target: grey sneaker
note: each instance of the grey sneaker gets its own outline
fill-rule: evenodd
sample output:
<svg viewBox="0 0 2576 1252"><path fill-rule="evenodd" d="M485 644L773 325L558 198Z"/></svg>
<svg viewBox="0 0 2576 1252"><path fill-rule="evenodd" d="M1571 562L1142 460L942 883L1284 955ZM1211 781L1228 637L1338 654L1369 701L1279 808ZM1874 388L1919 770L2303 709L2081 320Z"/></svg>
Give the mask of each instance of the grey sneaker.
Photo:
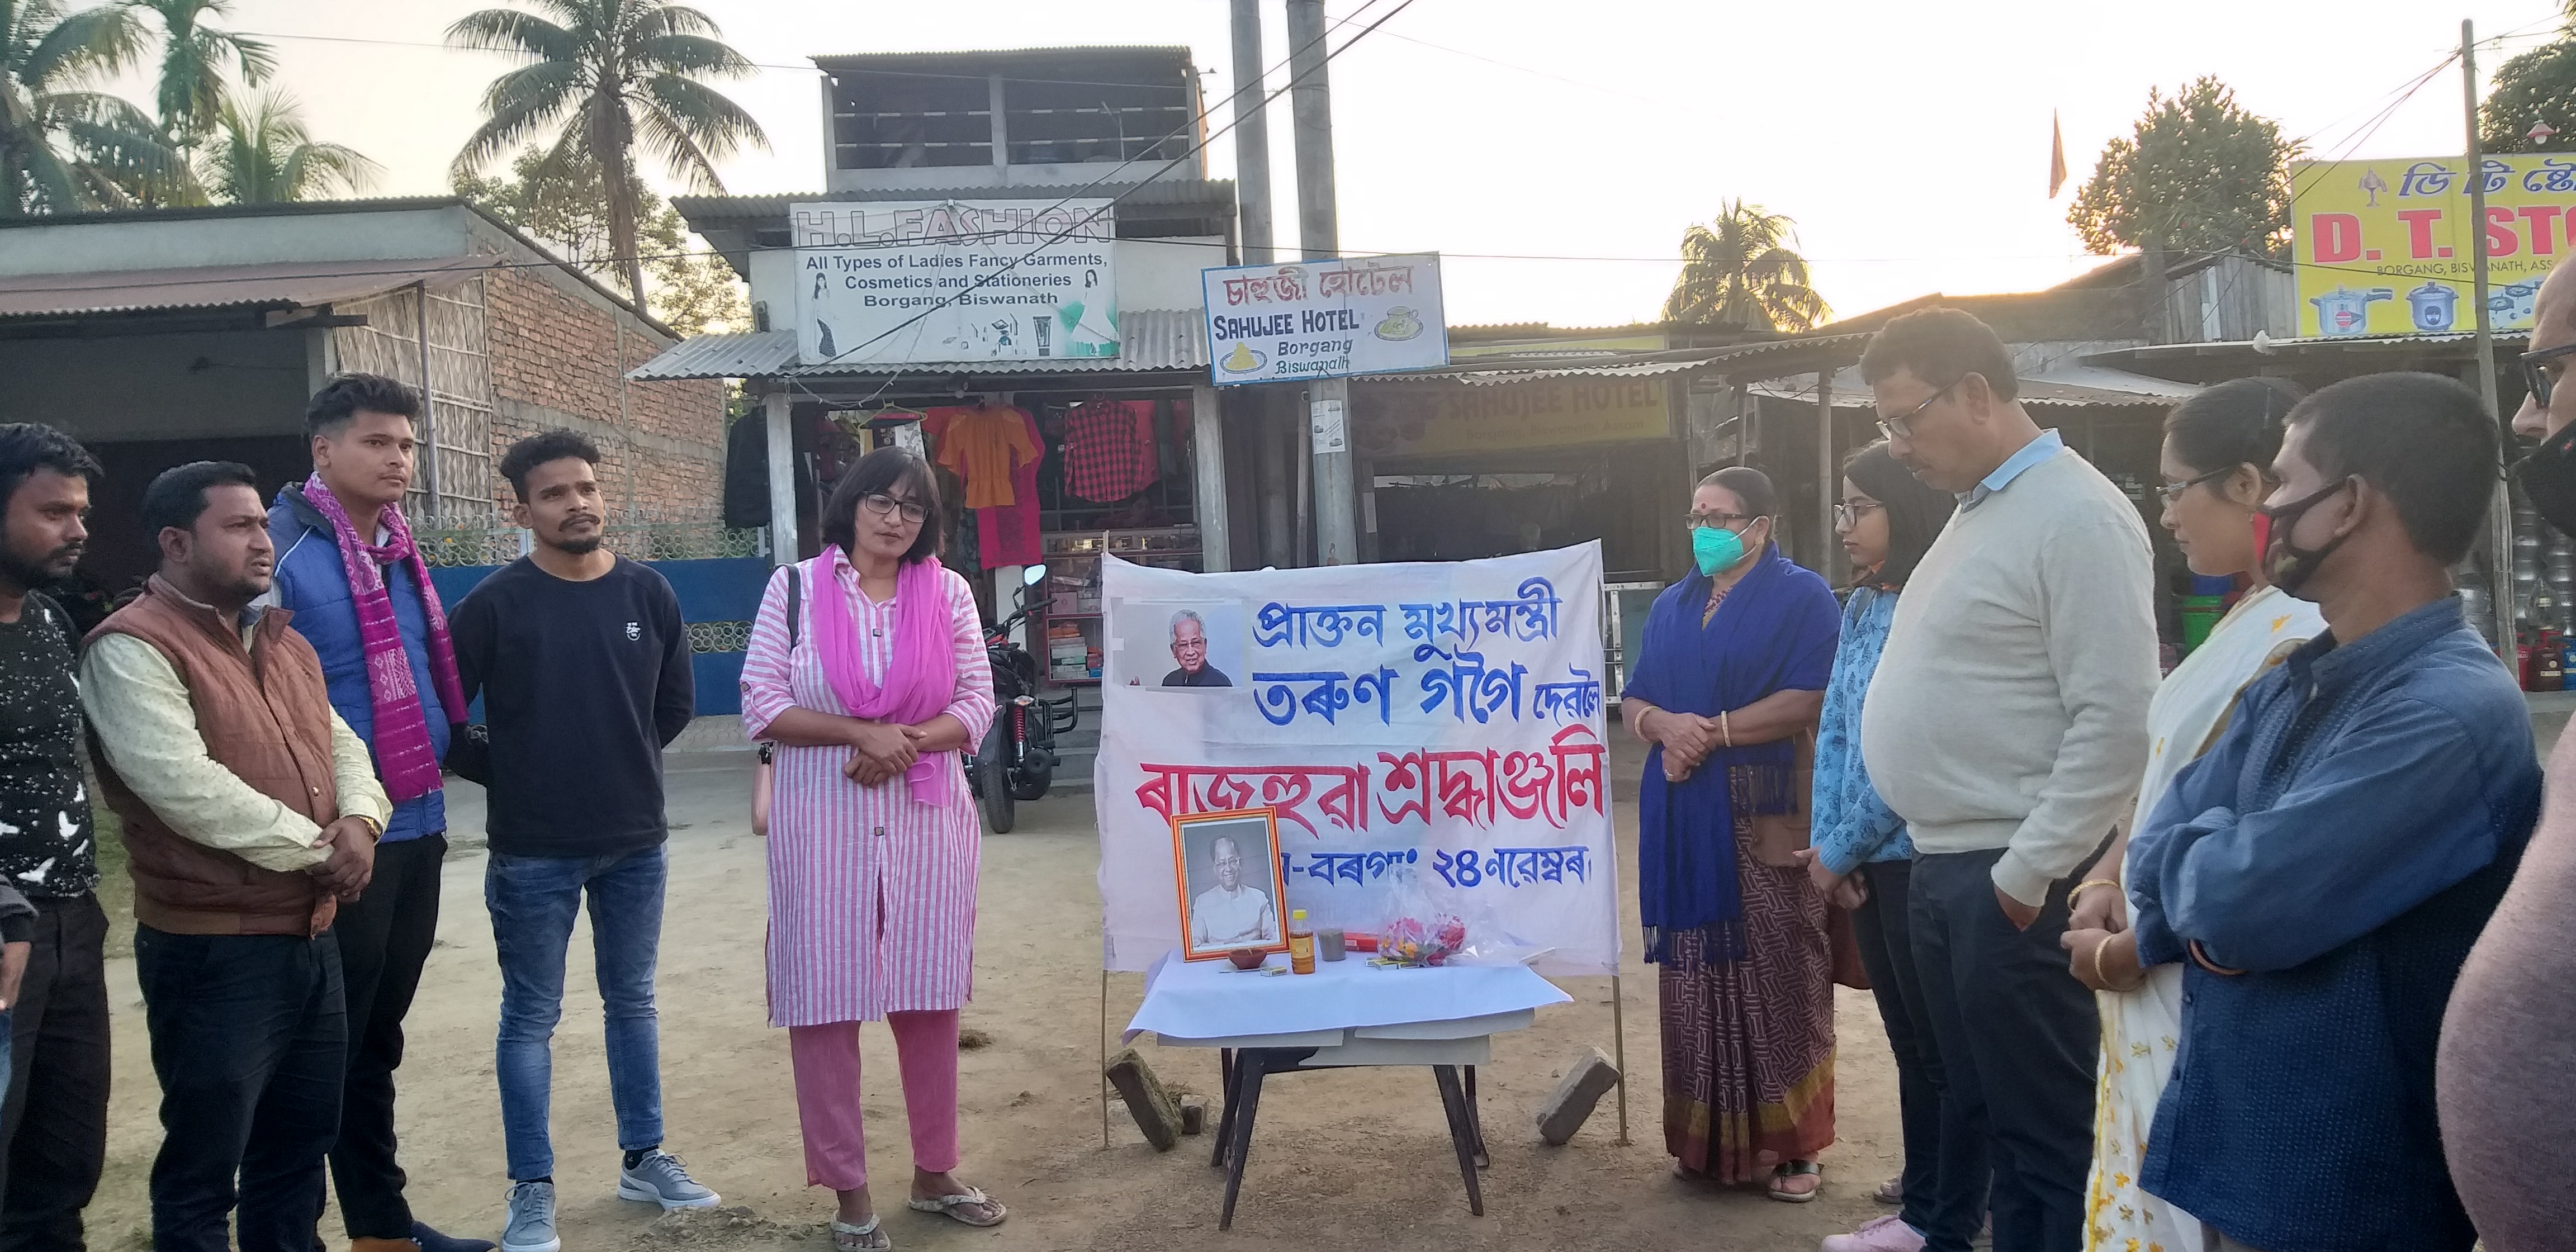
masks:
<svg viewBox="0 0 2576 1252"><path fill-rule="evenodd" d="M621 1170L618 1191L619 1199L655 1203L665 1210L715 1207L720 1201L719 1194L693 1181L680 1159L667 1152L655 1150L633 1167Z"/></svg>
<svg viewBox="0 0 2576 1252"><path fill-rule="evenodd" d="M555 1186L550 1181L519 1182L513 1186L508 1197L508 1220L500 1242L501 1252L559 1252L561 1246L556 1223Z"/></svg>

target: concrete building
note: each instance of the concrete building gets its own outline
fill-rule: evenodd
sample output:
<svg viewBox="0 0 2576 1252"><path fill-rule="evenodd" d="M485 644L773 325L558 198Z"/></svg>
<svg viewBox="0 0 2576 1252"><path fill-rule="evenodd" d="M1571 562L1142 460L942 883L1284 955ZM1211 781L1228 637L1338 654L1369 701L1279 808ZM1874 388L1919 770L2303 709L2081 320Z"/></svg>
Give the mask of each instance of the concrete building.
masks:
<svg viewBox="0 0 2576 1252"><path fill-rule="evenodd" d="M84 441L107 466L84 575L110 592L137 581L156 559L133 517L143 488L162 468L200 458L249 463L270 490L310 469L300 422L306 399L333 372L365 369L428 388L427 454L408 510L430 528L466 537L493 532L506 490L492 466L515 438L556 426L587 433L606 454L601 474L614 504L660 519L712 513L721 489L724 416L721 384L707 381L634 382L626 373L679 341L673 332L508 226L455 198L421 198L161 210L0 220L0 421L46 421ZM479 551L450 563L480 564Z"/></svg>

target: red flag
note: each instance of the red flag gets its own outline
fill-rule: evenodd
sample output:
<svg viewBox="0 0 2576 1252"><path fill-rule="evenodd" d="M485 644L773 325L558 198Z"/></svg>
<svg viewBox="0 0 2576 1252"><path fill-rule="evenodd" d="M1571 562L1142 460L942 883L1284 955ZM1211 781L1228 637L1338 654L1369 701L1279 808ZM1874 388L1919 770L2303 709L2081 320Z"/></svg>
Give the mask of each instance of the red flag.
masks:
<svg viewBox="0 0 2576 1252"><path fill-rule="evenodd" d="M2052 144L2048 195L2052 200L2058 195L2067 177L2067 166L2064 152L2062 134L2056 113L2052 111Z"/></svg>

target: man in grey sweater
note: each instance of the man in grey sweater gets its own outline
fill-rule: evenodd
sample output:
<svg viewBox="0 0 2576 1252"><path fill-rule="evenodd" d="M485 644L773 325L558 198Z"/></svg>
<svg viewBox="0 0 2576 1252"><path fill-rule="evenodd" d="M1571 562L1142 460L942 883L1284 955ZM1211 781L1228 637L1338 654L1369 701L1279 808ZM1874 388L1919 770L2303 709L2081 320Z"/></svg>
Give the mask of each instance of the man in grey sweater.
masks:
<svg viewBox="0 0 2576 1252"><path fill-rule="evenodd" d="M2137 505L2021 408L2008 349L1990 329L1963 311L1936 308L1894 320L1875 338L1861 362L1893 454L1926 483L1958 494L1959 509L1910 579L1864 706L1861 748L1882 798L1906 821L1917 848L1911 909L1918 958L1946 1080L1939 1215L1925 1239L1937 1252L1963 1252L1990 1202L1997 1252L2059 1252L2082 1245L2099 1033L2093 995L2069 975L2060 946L2074 874L2097 854L2139 781L2147 757L2146 710L2158 678L2149 540Z"/></svg>

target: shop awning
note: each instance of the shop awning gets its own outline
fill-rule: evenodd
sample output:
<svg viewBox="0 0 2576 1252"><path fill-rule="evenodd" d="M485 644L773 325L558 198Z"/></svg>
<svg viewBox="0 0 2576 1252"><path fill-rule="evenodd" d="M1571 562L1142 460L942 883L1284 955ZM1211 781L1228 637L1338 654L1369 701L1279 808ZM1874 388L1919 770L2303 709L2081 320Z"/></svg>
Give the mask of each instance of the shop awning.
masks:
<svg viewBox="0 0 2576 1252"><path fill-rule="evenodd" d="M354 301L423 282L438 289L472 278L504 261L495 255L391 260L291 262L124 271L0 276L0 318L62 318L95 315L234 309L298 309Z"/></svg>
<svg viewBox="0 0 2576 1252"><path fill-rule="evenodd" d="M1807 336L1717 347L1629 353L1603 353L1572 360L1564 353L1543 352L1475 357L1442 369L1355 379L1373 383L1445 383L1486 386L1570 378L1629 379L1718 373L1741 377L1773 377L1813 372L1821 367L1838 367L1857 360L1871 336L1865 334Z"/></svg>
<svg viewBox="0 0 2576 1252"><path fill-rule="evenodd" d="M2167 408L2200 391L2200 386L2089 365L2065 365L2017 378L2020 403L2041 408L2084 407ZM1749 384L1748 389L1754 395L1813 403L1818 389L1813 375L1800 379L1771 379ZM1835 408L1872 408L1871 392L1855 368L1839 371L1832 382Z"/></svg>
<svg viewBox="0 0 2576 1252"><path fill-rule="evenodd" d="M891 375L935 375L943 377L1017 377L1061 373L1106 373L1184 370L1205 371L1209 362L1202 311L1133 309L1120 311L1121 356L1113 358L1054 358L961 362L805 366L797 363L796 332L789 330L692 336L626 374L633 381L745 378L881 378Z"/></svg>
<svg viewBox="0 0 2576 1252"><path fill-rule="evenodd" d="M2417 362L2455 363L2475 360L2475 335L2466 333L2445 334L2294 338L2147 345L2120 349L2087 356L2084 363L2177 379L2214 381L2289 366L2340 365L2349 373L2404 369ZM2498 354L2521 352L2529 342L2528 331L2496 331L2491 336Z"/></svg>

